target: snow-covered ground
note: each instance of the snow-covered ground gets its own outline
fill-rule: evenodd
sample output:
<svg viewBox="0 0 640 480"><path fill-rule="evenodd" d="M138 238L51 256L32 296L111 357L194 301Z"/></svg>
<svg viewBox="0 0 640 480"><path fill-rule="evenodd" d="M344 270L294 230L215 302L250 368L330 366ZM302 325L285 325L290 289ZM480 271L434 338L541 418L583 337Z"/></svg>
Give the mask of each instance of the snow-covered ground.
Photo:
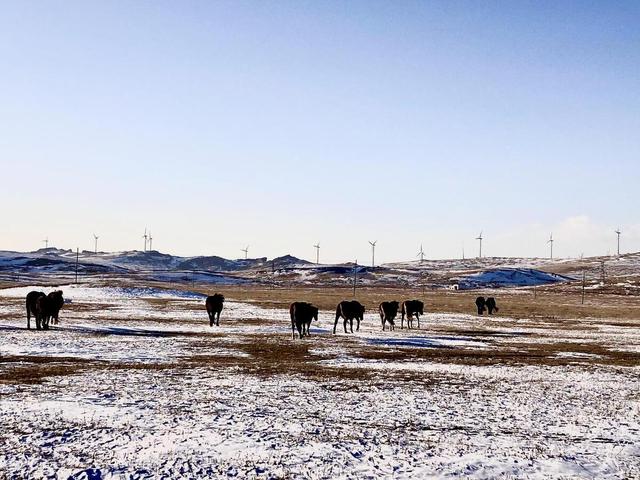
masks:
<svg viewBox="0 0 640 480"><path fill-rule="evenodd" d="M602 320L589 320L578 326L551 320L520 320L431 313L421 319L421 330L382 332L377 316L368 312L359 333L332 335L332 312L322 312L308 339L292 340L287 311L263 308L227 299L219 328L209 328L201 295L183 291L148 288L81 287L64 287L69 302L61 312L61 324L48 331L26 331L23 298L33 287L0 290L0 477L76 479L217 478L417 478L454 476L464 478L640 478L640 367L613 362L615 352L640 352L640 334L636 328ZM534 347L542 357L519 359L517 353ZM583 346L595 344L599 349L585 353ZM499 355L513 352L507 361Z"/></svg>

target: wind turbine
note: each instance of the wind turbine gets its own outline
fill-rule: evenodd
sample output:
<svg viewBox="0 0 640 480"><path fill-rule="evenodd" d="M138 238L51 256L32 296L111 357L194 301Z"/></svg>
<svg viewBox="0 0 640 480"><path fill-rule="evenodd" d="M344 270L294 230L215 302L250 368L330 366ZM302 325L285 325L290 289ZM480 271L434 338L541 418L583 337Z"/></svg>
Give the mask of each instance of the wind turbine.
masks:
<svg viewBox="0 0 640 480"><path fill-rule="evenodd" d="M550 244L550 259L553 259L553 241L554 243L553 237L551 232L548 242L547 240L547 243Z"/></svg>
<svg viewBox="0 0 640 480"><path fill-rule="evenodd" d="M423 263L425 254L423 250L423 246L421 243L420 248L420 250L417 255L418 256L420 257L420 262Z"/></svg>
<svg viewBox="0 0 640 480"><path fill-rule="evenodd" d="M479 240L479 258L482 258L482 239L483 241L482 232L483 234L482 229L478 237L476 237L476 240Z"/></svg>
<svg viewBox="0 0 640 480"><path fill-rule="evenodd" d="M248 257L248 253L249 245L247 245L246 248L240 250L243 251L245 254L245 261Z"/></svg>
<svg viewBox="0 0 640 480"><path fill-rule="evenodd" d="M98 255L97 254L97 243L99 236L98 237L95 233L93 234L94 240L94 254Z"/></svg>
<svg viewBox="0 0 640 480"><path fill-rule="evenodd" d="M620 236L622 232L621 231L619 227L615 232L617 235L617 255L620 256Z"/></svg>
<svg viewBox="0 0 640 480"><path fill-rule="evenodd" d="M151 232L150 230L148 235L149 239L149 249L151 252L152 248L152 242L153 238L152 237Z"/></svg>
<svg viewBox="0 0 640 480"><path fill-rule="evenodd" d="M375 248L377 241L376 239L375 241L371 241L367 242L372 246L372 267L375 267Z"/></svg>
<svg viewBox="0 0 640 480"><path fill-rule="evenodd" d="M48 237L44 239L43 242L45 245L45 249L49 248L48 247L48 241L49 243Z"/></svg>
<svg viewBox="0 0 640 480"><path fill-rule="evenodd" d="M148 239L147 230L145 226L144 236L143 234L144 242L144 252L148 251L147 250L147 237Z"/></svg>
<svg viewBox="0 0 640 480"><path fill-rule="evenodd" d="M319 264L319 254L320 246L319 241L318 243L314 245L314 247L317 251L316 252L316 264Z"/></svg>

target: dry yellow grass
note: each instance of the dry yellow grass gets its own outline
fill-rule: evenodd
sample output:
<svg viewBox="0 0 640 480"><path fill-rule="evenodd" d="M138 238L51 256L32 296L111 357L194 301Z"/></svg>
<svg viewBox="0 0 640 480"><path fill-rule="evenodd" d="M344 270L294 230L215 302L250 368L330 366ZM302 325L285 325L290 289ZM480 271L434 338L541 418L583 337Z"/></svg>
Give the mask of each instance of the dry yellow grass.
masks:
<svg viewBox="0 0 640 480"><path fill-rule="evenodd" d="M506 315L516 319L537 317L548 318L596 318L621 319L640 322L640 297L587 293L584 304L581 304L581 296L579 290L574 293L555 291L553 287L539 288L534 295L533 290L500 290L489 293L479 291L427 290L392 288L370 287L357 288L355 298L365 305L369 312L376 311L380 302L387 300L421 299L425 302L427 312L475 314L475 298L479 295L490 295L495 297L500 308L499 315ZM302 300L312 302L323 310L333 310L340 301L353 298L353 289L342 287L277 287L273 288L258 286L212 286L196 285L194 289L202 293L222 292L226 298L250 303L269 308L287 308L291 302Z"/></svg>

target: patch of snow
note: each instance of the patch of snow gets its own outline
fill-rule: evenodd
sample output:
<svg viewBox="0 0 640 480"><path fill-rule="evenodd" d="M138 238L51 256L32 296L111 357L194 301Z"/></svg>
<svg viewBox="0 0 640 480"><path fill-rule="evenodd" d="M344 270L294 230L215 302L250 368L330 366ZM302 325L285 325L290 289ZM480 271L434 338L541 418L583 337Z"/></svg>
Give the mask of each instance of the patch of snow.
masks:
<svg viewBox="0 0 640 480"><path fill-rule="evenodd" d="M535 286L572 280L570 278L555 274L544 272L539 270L518 268L508 269L503 268L484 271L480 273L463 277L459 280L459 289L465 289L493 287Z"/></svg>

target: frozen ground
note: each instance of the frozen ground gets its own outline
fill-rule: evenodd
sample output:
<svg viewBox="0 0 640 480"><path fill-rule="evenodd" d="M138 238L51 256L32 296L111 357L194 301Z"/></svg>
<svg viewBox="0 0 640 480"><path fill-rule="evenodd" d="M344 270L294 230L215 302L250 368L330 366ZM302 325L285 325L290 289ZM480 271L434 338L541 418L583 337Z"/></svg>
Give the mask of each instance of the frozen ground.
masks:
<svg viewBox="0 0 640 480"><path fill-rule="evenodd" d="M374 314L367 314L360 333L331 335L332 313L323 311L310 339L292 341L287 312L228 300L218 328L209 328L202 296L188 292L145 288L64 287L69 301L62 312L60 325L47 332L25 330L23 298L33 287L0 290L0 478L114 479L175 478L414 478L437 477L486 478L640 478L640 334L636 324L604 320L533 319L516 321L503 315L494 318L430 313L421 319L421 330L382 332Z"/></svg>

